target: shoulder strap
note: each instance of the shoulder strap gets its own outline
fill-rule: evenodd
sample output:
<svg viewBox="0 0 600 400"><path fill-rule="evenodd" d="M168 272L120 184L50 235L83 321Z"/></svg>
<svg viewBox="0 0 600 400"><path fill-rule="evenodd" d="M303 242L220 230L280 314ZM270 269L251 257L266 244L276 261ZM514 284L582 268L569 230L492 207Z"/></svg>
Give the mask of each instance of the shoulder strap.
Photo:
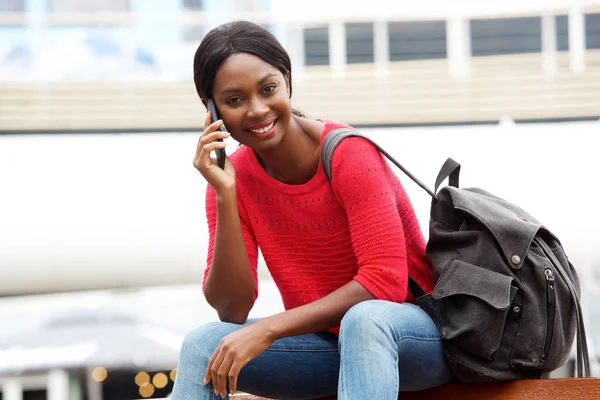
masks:
<svg viewBox="0 0 600 400"><path fill-rule="evenodd" d="M321 161L323 169L328 180L331 184L332 178L332 159L335 149L344 138L351 137L360 137L368 141L376 147L380 153L384 154L387 158L402 170L405 174L426 191L434 198L437 196L432 191L409 172L387 152L369 138L356 131L346 128L338 128L328 133L323 142L321 149ZM409 291L416 300L427 293L408 275L408 287Z"/></svg>
<svg viewBox="0 0 600 400"><path fill-rule="evenodd" d="M332 178L332 160L335 149L344 138L351 137L359 137L368 141L382 154L387 158L408 176L412 180L434 198L436 198L436 194L406 169L387 152L370 138L354 130L346 128L338 128L328 133L323 142L321 149L321 161L323 169L328 180L331 182Z"/></svg>
<svg viewBox="0 0 600 400"><path fill-rule="evenodd" d="M581 306L579 298L580 294L570 278L552 251L546 243L537 236L534 240L542 249L547 257L552 261L557 271L566 283L568 287L575 305L576 318L577 322L577 357L576 364L578 377L591 377L590 365L586 334Z"/></svg>

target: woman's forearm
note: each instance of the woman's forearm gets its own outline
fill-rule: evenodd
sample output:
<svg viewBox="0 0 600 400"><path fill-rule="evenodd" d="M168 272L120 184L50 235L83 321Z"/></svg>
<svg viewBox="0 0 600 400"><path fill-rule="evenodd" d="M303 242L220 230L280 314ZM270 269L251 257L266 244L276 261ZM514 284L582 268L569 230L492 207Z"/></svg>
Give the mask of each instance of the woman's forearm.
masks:
<svg viewBox="0 0 600 400"><path fill-rule="evenodd" d="M357 303L376 298L359 283L353 280L325 297L313 302L281 313L261 320L257 323L263 324L266 329L270 332L273 340L284 337L294 336L317 332L339 326L343 317L348 310Z"/></svg>
<svg viewBox="0 0 600 400"><path fill-rule="evenodd" d="M205 283L204 292L207 301L217 312L221 321L237 323L244 323L253 304L254 296L254 282L251 268L244 240L238 212L235 190L222 195L217 195L217 220L212 264Z"/></svg>

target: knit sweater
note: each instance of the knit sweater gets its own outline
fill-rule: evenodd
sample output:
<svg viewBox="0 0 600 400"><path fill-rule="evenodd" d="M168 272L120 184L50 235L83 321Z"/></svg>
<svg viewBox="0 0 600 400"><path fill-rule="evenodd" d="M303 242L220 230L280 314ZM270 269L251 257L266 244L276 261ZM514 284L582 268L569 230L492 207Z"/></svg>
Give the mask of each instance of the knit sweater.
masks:
<svg viewBox="0 0 600 400"><path fill-rule="evenodd" d="M433 289L432 271L425 256L425 241L412 206L398 178L380 154L370 143L360 138L347 138L337 147L332 160L332 185L328 181L320 164L314 176L306 184L291 185L275 180L261 167L252 149L243 146L229 156L236 170L237 202L244 239L254 278L255 300L258 295L257 263L259 247L272 277L280 292L285 310L290 309L321 299L352 280L357 281L376 298L395 302L414 301L407 289L408 273L427 293ZM217 215L215 191L208 185L206 197L206 210L209 232L207 266L204 276L205 283L212 261ZM321 140L333 129L348 126L325 120L325 126Z"/></svg>

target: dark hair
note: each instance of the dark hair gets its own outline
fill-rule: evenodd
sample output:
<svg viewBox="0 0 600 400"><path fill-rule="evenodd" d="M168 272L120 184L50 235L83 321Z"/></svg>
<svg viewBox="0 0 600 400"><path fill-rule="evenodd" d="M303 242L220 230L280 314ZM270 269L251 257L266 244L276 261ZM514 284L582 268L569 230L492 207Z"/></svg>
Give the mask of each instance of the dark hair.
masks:
<svg viewBox="0 0 600 400"><path fill-rule="evenodd" d="M292 91L291 66L290 57L280 43L269 31L258 25L247 21L236 21L221 25L209 31L200 44L195 54L193 67L195 87L200 98L207 99L211 97L216 73L223 63L232 55L242 53L252 54L278 69L285 76L289 78L290 98Z"/></svg>

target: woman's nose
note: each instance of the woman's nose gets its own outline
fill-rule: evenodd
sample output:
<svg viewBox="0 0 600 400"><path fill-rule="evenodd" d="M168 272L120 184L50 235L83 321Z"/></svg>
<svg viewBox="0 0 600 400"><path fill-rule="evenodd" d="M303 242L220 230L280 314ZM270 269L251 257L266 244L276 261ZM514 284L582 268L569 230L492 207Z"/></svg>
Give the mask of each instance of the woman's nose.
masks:
<svg viewBox="0 0 600 400"><path fill-rule="evenodd" d="M248 110L248 117L250 118L259 119L262 117L266 116L269 110L269 108L265 103L258 99L256 99L250 103L250 106Z"/></svg>

